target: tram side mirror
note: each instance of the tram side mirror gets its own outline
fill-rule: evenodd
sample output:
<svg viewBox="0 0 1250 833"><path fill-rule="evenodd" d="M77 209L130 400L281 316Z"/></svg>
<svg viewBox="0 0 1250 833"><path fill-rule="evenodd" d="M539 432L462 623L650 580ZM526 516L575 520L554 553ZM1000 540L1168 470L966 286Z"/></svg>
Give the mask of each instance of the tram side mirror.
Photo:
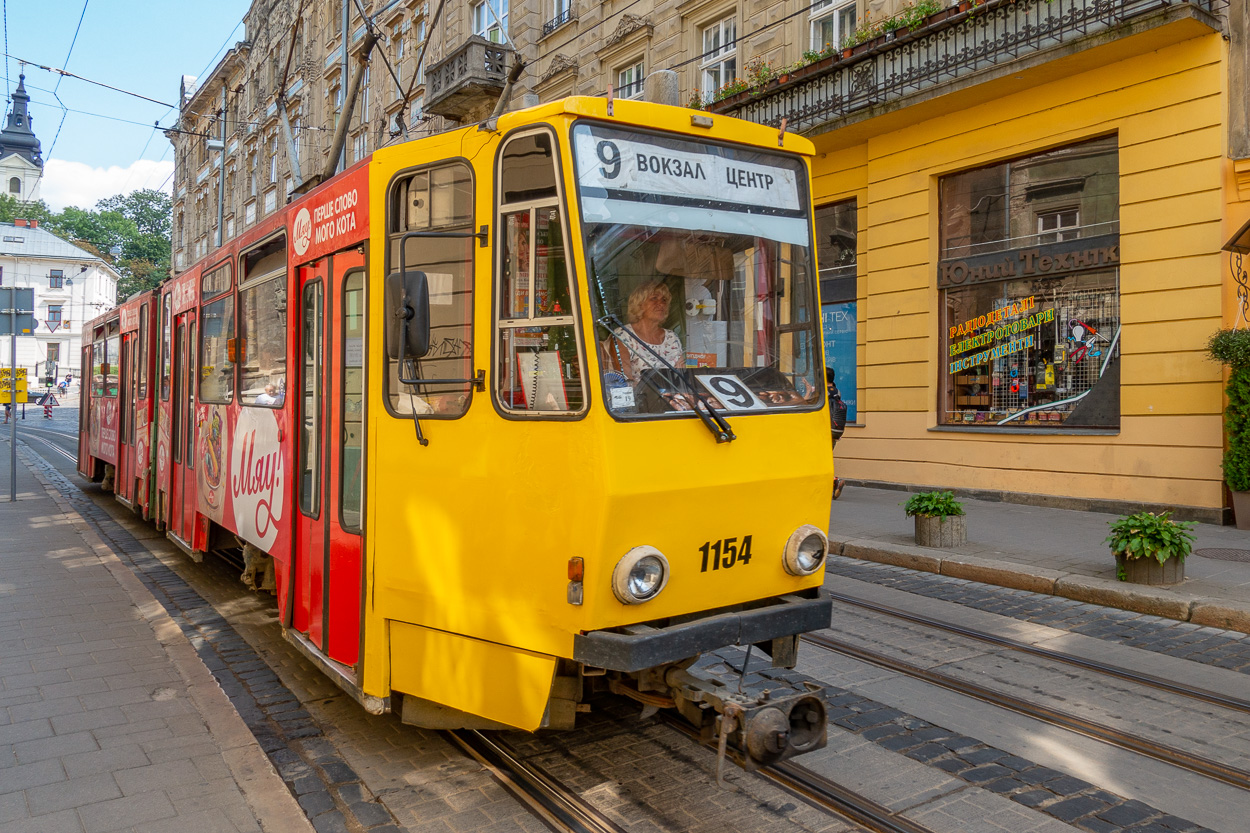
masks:
<svg viewBox="0 0 1250 833"><path fill-rule="evenodd" d="M387 275L385 290L386 342L388 357L393 360L405 361L423 358L428 353L430 344L430 308L427 278L423 271L405 271Z"/></svg>

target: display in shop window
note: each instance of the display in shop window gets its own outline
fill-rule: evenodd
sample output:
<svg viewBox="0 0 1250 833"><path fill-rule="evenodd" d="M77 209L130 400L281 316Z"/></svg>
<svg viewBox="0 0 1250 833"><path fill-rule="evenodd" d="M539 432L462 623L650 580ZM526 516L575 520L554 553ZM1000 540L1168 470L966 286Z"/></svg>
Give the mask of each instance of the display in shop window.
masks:
<svg viewBox="0 0 1250 833"><path fill-rule="evenodd" d="M1118 161L1116 137L1107 137L944 177L942 181L942 256L936 274L945 309L943 391L939 417L944 424L1037 428L1117 428L1119 424Z"/></svg>

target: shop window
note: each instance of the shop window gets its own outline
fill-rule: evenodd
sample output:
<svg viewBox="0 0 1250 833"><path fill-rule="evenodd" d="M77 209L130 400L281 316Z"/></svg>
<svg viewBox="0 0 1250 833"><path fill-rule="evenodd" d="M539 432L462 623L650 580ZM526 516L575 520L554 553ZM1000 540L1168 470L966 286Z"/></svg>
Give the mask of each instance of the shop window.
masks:
<svg viewBox="0 0 1250 833"><path fill-rule="evenodd" d="M1119 306L1118 157L1113 136L942 178L942 259L938 267L938 286L942 293L943 341L941 423L974 427L1051 428L1119 428Z"/></svg>
<svg viewBox="0 0 1250 833"><path fill-rule="evenodd" d="M495 379L497 400L505 411L516 414L574 415L584 411L586 396L563 225L556 184L556 165L551 134L543 132L510 139L500 156L502 217L499 225L501 260L496 308L499 336Z"/></svg>
<svg viewBox="0 0 1250 833"><path fill-rule="evenodd" d="M276 408L283 404L286 392L286 343L287 307L286 237L282 235L243 255L240 271L240 324L233 359L240 367L240 400L242 404Z"/></svg>
<svg viewBox="0 0 1250 833"><path fill-rule="evenodd" d="M839 392L848 409L847 422L857 422L857 319L857 204L854 199L817 208L814 216L817 242L817 260L820 270L821 322L826 366L834 371Z"/></svg>
<svg viewBox="0 0 1250 833"><path fill-rule="evenodd" d="M840 50L842 42L855 31L856 21L856 6L854 2L847 3L836 0L818 0L811 7L811 50L817 52Z"/></svg>
<svg viewBox="0 0 1250 833"><path fill-rule="evenodd" d="M399 179L392 186L388 202L388 273L399 272L401 262L406 269L426 273L430 303L430 349L424 358L414 361L387 360L386 381L389 407L395 415L456 419L468 410L472 390L473 360L472 323L474 277L473 260L476 247L471 170L460 162L424 169Z"/></svg>
<svg viewBox="0 0 1250 833"><path fill-rule="evenodd" d="M736 18L731 15L701 29L702 51L700 56L701 88L704 98L711 98L719 89L735 80L737 63L736 44Z"/></svg>

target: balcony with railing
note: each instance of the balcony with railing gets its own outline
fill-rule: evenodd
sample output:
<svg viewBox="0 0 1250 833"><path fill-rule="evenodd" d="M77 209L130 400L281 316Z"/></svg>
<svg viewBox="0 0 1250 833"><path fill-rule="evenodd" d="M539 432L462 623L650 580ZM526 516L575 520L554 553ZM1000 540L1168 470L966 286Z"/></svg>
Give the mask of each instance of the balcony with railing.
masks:
<svg viewBox="0 0 1250 833"><path fill-rule="evenodd" d="M823 132L980 83L1117 40L1186 21L1174 30L1177 41L1203 31L1224 32L1230 0L992 0L968 7L967 1L933 14L911 30L897 29L772 79L762 85L709 104L709 110L777 127L786 118L788 129L810 133ZM1159 48L1161 40L1154 37L1152 49Z"/></svg>
<svg viewBox="0 0 1250 833"><path fill-rule="evenodd" d="M504 88L514 51L510 46L492 42L478 36L473 36L446 58L430 67L426 74L426 92L425 111L461 122L479 121L488 117Z"/></svg>
<svg viewBox="0 0 1250 833"><path fill-rule="evenodd" d="M570 2L553 17L544 23L541 36L545 37L566 24L576 19L577 16L574 5Z"/></svg>

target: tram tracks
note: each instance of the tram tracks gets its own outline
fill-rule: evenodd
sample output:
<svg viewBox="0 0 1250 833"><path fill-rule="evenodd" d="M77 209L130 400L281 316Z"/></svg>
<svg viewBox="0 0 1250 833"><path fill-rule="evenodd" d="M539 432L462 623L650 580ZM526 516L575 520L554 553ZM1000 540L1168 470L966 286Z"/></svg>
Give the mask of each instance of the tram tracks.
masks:
<svg viewBox="0 0 1250 833"><path fill-rule="evenodd" d="M1110 745L1245 790L1250 790L1250 771L1081 717L967 680L910 663L882 653L822 634L805 634L803 640L817 647L888 670L1009 711L1062 728ZM1107 676L1204 702L1241 713L1250 714L1250 702L1200 688L1057 651L1041 648L976 630L948 624L885 606L833 594L835 599L924 626L1099 673Z"/></svg>
<svg viewBox="0 0 1250 833"><path fill-rule="evenodd" d="M933 833L930 829L897 814L877 802L803 766L788 760L758 770L755 774L816 808L849 821L872 833ZM695 729L675 715L663 714L664 722L682 734L710 748L716 748L713 743L703 741ZM741 755L736 750L728 749L727 754L740 763Z"/></svg>

